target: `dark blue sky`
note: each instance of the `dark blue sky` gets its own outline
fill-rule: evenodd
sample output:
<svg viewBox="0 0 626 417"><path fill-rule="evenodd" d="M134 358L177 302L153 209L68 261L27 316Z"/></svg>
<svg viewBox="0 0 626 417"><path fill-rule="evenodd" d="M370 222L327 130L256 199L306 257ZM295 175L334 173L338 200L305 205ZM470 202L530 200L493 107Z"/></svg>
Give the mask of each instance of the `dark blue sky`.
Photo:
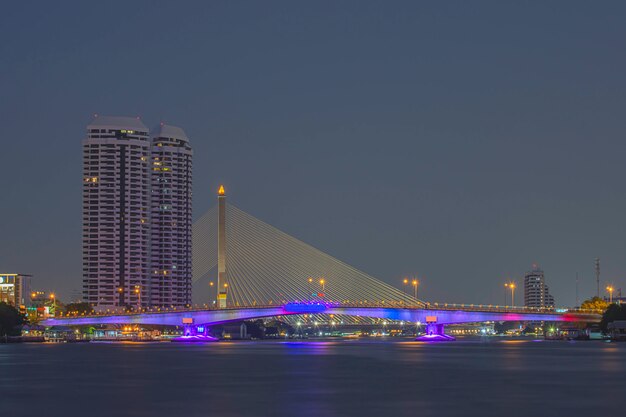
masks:
<svg viewBox="0 0 626 417"><path fill-rule="evenodd" d="M501 303L506 276L520 278L534 261L541 265L559 305L575 303L575 272L581 273L581 298L594 292L593 257L602 257L602 278L620 287L626 284L626 115L626 5L622 2L369 2L365 1L271 2L29 2L5 4L0 15L0 190L0 271L34 273L34 287L57 290L64 299L81 286L81 143L92 114L138 115L152 127L161 121L184 127L195 150L195 218L216 202L214 192L221 181L227 185L231 202L275 226L390 283L398 284L404 274L418 274L422 280L421 295L431 301Z"/></svg>

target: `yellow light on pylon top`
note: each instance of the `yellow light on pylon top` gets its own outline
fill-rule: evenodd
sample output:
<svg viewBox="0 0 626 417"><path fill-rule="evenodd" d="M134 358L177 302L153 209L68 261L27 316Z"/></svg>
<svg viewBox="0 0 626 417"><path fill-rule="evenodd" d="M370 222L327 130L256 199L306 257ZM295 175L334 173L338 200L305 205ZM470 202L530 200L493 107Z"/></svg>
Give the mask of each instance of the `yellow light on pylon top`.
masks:
<svg viewBox="0 0 626 417"><path fill-rule="evenodd" d="M220 196L224 196L225 194L225 189L223 185L220 185L218 192L219 197Z"/></svg>

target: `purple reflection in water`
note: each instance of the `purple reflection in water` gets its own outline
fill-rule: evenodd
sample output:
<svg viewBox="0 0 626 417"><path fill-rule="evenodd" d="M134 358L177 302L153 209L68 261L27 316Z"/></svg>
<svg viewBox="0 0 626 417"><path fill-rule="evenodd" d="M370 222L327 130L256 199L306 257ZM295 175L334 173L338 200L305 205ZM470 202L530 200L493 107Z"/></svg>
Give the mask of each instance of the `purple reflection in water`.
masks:
<svg viewBox="0 0 626 417"><path fill-rule="evenodd" d="M182 336L170 339L174 342L214 342L220 340L217 338L212 336L204 335L190 335L186 336Z"/></svg>

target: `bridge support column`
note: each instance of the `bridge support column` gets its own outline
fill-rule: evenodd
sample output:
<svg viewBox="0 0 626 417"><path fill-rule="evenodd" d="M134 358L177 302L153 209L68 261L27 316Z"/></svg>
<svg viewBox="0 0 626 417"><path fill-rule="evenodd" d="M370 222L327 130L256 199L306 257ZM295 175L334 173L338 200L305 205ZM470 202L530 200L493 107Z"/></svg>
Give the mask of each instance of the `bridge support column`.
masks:
<svg viewBox="0 0 626 417"><path fill-rule="evenodd" d="M217 338L212 336L209 331L209 327L205 325L184 324L183 329L183 335L179 337L173 338L172 341L177 342L207 342L220 340Z"/></svg>
<svg viewBox="0 0 626 417"><path fill-rule="evenodd" d="M416 338L417 341L452 341L456 339L452 336L446 335L445 332L444 324L432 323L428 323L426 326L426 333Z"/></svg>

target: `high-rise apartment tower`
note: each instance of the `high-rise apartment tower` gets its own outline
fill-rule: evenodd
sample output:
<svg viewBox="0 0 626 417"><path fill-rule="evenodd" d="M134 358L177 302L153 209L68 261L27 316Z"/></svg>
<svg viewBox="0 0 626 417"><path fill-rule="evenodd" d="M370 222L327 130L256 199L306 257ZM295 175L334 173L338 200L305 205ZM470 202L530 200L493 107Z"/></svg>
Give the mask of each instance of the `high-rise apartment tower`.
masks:
<svg viewBox="0 0 626 417"><path fill-rule="evenodd" d="M154 136L151 157L151 256L150 304L159 306L180 305L187 305L191 303L192 266L191 261L192 197L192 150L185 132L177 127L162 124Z"/></svg>
<svg viewBox="0 0 626 417"><path fill-rule="evenodd" d="M553 297L549 292L549 287L545 283L544 271L540 269L537 265L533 265L532 270L526 273L524 279L524 296L525 306L530 307L542 308L555 306L555 302Z"/></svg>
<svg viewBox="0 0 626 417"><path fill-rule="evenodd" d="M191 302L191 152L187 138L182 129L162 125L152 140L148 128L137 118L99 116L87 128L87 137L83 142L83 299L100 309L124 307L142 307L154 305L183 305Z"/></svg>

